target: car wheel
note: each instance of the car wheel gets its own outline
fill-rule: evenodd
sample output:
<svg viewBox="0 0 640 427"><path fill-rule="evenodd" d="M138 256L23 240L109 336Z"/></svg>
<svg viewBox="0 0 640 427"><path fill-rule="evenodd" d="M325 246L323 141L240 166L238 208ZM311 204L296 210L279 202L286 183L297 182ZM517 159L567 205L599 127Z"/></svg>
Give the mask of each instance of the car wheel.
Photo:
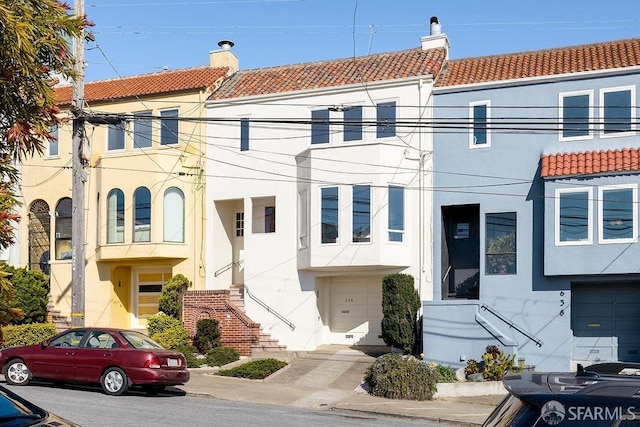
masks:
<svg viewBox="0 0 640 427"><path fill-rule="evenodd" d="M3 369L3 373L5 377L7 384L16 385L26 385L30 382L31 378L31 374L27 366L23 360L19 359L14 359L6 364Z"/></svg>
<svg viewBox="0 0 640 427"><path fill-rule="evenodd" d="M167 386L159 385L150 385L145 387L144 389L148 395L156 395L164 391L166 387Z"/></svg>
<svg viewBox="0 0 640 427"><path fill-rule="evenodd" d="M106 370L103 374L100 381L102 389L106 394L111 395L122 395L128 390L129 386L129 381L126 375L122 369L115 367L113 367Z"/></svg>

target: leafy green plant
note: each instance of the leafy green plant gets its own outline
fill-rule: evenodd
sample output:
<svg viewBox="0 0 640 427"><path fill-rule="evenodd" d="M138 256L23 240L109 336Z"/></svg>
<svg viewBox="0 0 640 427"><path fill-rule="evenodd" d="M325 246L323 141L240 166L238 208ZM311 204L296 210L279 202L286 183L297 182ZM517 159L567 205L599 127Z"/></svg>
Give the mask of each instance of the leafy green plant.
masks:
<svg viewBox="0 0 640 427"><path fill-rule="evenodd" d="M436 390L436 372L426 364L411 356L403 356L397 353L389 353L377 358L373 364L367 368L364 378L371 388L371 394L392 399L423 400L431 400Z"/></svg>
<svg viewBox="0 0 640 427"><path fill-rule="evenodd" d="M188 368L200 368L205 361L206 360L196 357L197 350L194 346L187 344L181 345L176 346L173 350L179 351L185 356L187 363Z"/></svg>
<svg viewBox="0 0 640 427"><path fill-rule="evenodd" d="M383 277L382 290L383 294L382 299L383 320L381 325L382 329L382 338L387 345L402 349L406 353L408 354L416 351L417 335L417 314L420 307L420 298L414 284L414 279L412 276L403 274L392 274Z"/></svg>
<svg viewBox="0 0 640 427"><path fill-rule="evenodd" d="M165 331L168 329L178 326L183 326L182 322L174 317L168 315L162 312L156 314L151 316L147 320L147 327L148 335L152 337L157 334Z"/></svg>
<svg viewBox="0 0 640 427"><path fill-rule="evenodd" d="M481 372L480 371L480 367L478 363L475 359L470 359L467 361L467 365L465 368L465 376L467 376Z"/></svg>
<svg viewBox="0 0 640 427"><path fill-rule="evenodd" d="M193 339L193 343L200 352L204 354L208 352L212 349L218 346L221 334L219 326L219 322L215 319L209 318L204 318L197 321L196 326L197 331Z"/></svg>
<svg viewBox="0 0 640 427"><path fill-rule="evenodd" d="M239 360L240 357L236 349L229 347L220 346L212 349L206 354L206 361L207 365L212 366L222 366Z"/></svg>
<svg viewBox="0 0 640 427"><path fill-rule="evenodd" d="M183 297L187 288L191 286L191 282L182 274L177 274L170 279L163 287L162 292L159 298L159 311L163 312L168 315L180 320L182 319L182 313Z"/></svg>
<svg viewBox="0 0 640 427"><path fill-rule="evenodd" d="M155 334L151 336L151 338L166 349L175 349L183 346L189 344L189 336L187 330L181 325L179 326L175 326Z"/></svg>
<svg viewBox="0 0 640 427"><path fill-rule="evenodd" d="M449 366L442 365L437 363L433 368L435 371L436 378L436 382L441 383L448 383L457 382L457 378L455 370Z"/></svg>
<svg viewBox="0 0 640 427"><path fill-rule="evenodd" d="M54 336L57 332L56 326L54 324L46 323L30 323L30 324L2 326L2 331L4 335L4 341L2 345L3 348L17 346L37 344Z"/></svg>
<svg viewBox="0 0 640 427"><path fill-rule="evenodd" d="M7 265L3 268L7 274L7 279L12 285L12 293L16 296L8 303L11 307L20 309L24 315L10 323L17 324L42 323L46 322L48 299L50 288L48 279L39 271L22 268L16 268Z"/></svg>
<svg viewBox="0 0 640 427"><path fill-rule="evenodd" d="M515 354L510 355L504 354L496 345L488 345L485 352L482 357L483 361L482 372L484 379L492 381L501 381L508 372L513 369L514 366Z"/></svg>
<svg viewBox="0 0 640 427"><path fill-rule="evenodd" d="M269 376L288 365L286 362L272 358L266 358L245 363L236 367L218 371L217 375L251 379L263 379Z"/></svg>

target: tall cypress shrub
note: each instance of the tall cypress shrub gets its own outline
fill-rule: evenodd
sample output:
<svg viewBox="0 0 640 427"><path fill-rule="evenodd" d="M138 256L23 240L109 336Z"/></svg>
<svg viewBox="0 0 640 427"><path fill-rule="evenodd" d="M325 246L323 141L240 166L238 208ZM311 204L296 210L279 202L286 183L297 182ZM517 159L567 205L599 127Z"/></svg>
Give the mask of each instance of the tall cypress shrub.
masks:
<svg viewBox="0 0 640 427"><path fill-rule="evenodd" d="M401 349L408 354L414 350L417 339L417 314L420 307L420 298L418 293L414 286L414 278L409 275L399 273L385 276L382 283L382 302L383 318L381 326L382 328L382 337L385 343L390 346Z"/></svg>

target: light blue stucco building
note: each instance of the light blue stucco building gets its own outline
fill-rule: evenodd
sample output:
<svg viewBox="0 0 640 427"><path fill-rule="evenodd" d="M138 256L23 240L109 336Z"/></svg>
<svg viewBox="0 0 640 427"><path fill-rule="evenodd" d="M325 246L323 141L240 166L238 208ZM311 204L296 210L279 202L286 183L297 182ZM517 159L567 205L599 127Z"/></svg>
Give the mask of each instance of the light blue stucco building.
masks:
<svg viewBox="0 0 640 427"><path fill-rule="evenodd" d="M423 348L426 360L463 367L468 359L480 359L487 345L494 344L541 370L563 370L575 368L575 364L617 360L640 362L640 260L638 187L640 182L638 115L638 87L640 83L640 38L612 42L539 51L449 61L436 82L434 93L433 203L434 287L433 301L423 301Z"/></svg>

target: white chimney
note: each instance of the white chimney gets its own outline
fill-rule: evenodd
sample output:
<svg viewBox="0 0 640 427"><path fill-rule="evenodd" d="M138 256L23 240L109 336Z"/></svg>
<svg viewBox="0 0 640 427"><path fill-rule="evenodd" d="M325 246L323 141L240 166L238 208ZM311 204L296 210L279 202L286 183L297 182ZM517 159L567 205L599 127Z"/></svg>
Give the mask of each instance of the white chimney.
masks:
<svg viewBox="0 0 640 427"><path fill-rule="evenodd" d="M446 57L448 60L449 54L448 56L450 44L446 35L442 33L441 26L437 17L434 16L430 18L430 35L421 38L421 46L423 50L425 50L441 48L445 49L447 53Z"/></svg>
<svg viewBox="0 0 640 427"><path fill-rule="evenodd" d="M221 67L226 67L230 68L230 72L235 72L239 70L239 61L236 55L232 52L233 42L228 40L223 40L218 43L220 49L209 53L210 61L210 66L218 68Z"/></svg>

